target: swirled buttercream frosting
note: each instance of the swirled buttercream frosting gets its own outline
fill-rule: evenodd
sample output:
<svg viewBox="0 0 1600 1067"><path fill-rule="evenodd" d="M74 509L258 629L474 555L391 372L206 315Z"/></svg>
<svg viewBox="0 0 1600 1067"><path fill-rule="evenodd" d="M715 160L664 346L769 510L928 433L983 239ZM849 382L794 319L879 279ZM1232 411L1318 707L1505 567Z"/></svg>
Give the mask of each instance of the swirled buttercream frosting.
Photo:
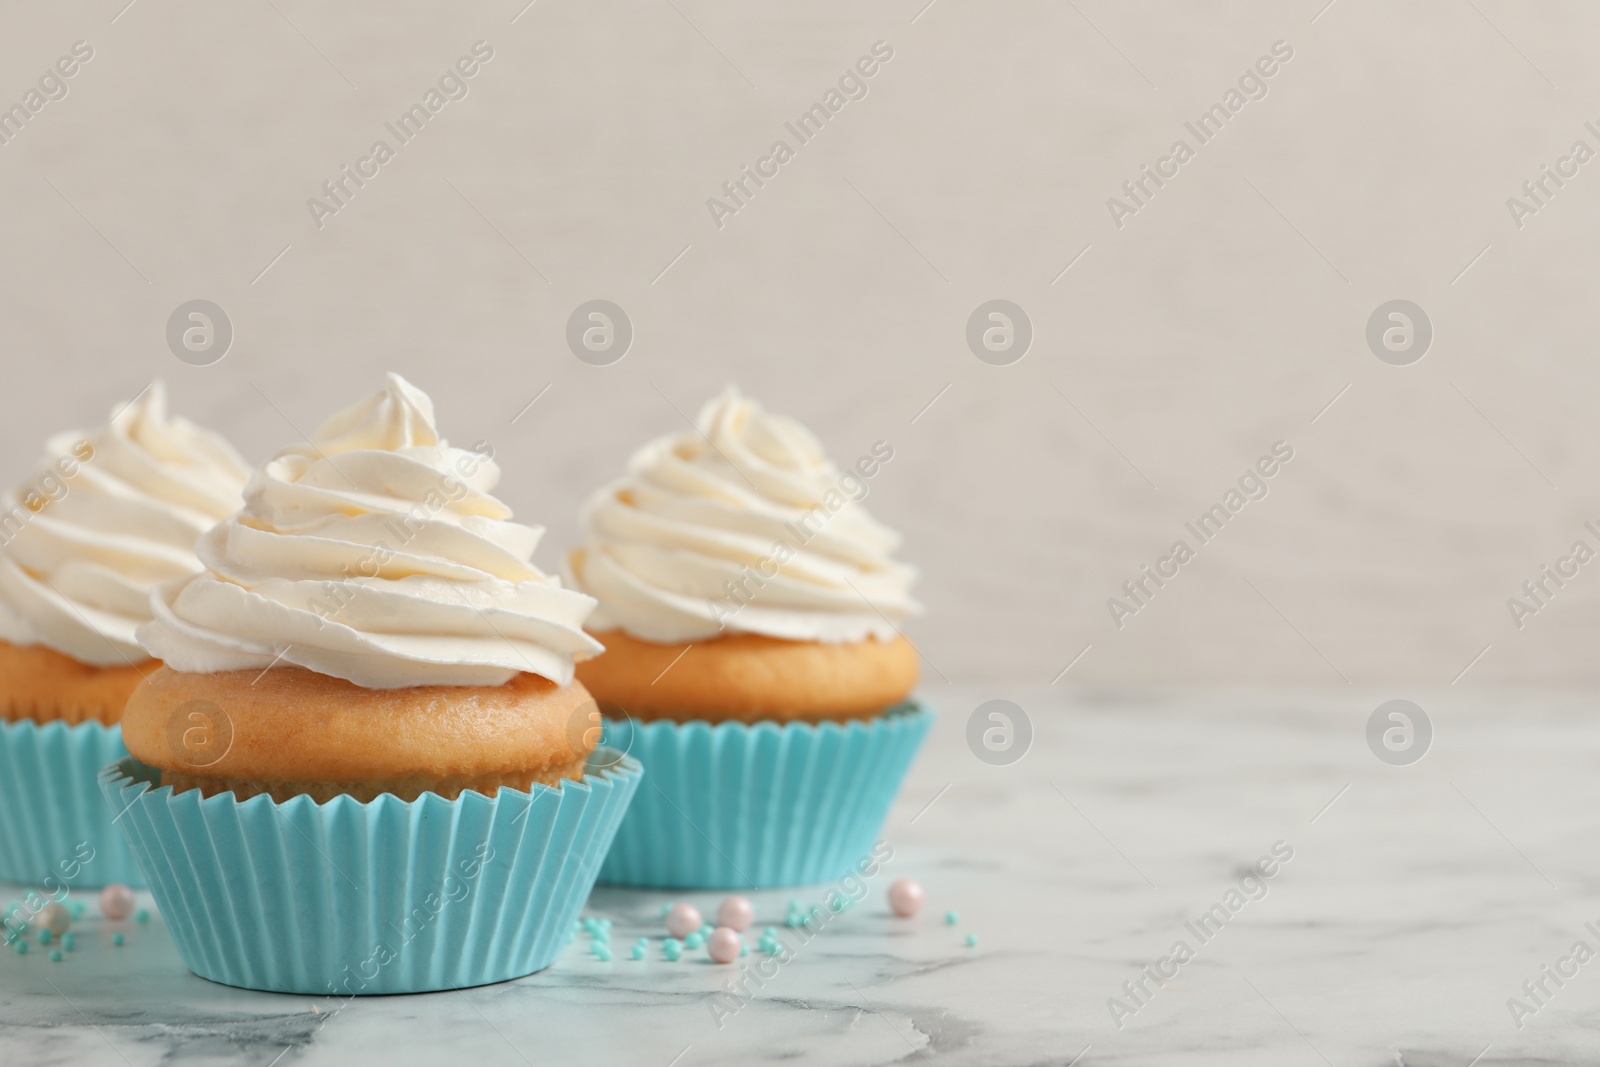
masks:
<svg viewBox="0 0 1600 1067"><path fill-rule="evenodd" d="M203 535L197 547L204 572L158 588L152 598L153 618L137 634L148 651L181 672L211 672L295 665L373 689L426 685L496 686L526 671L565 685L572 680L575 662L602 651L582 627L596 601L538 570L530 561L543 530L512 522L510 508L491 494L501 475L486 444L469 450L452 447L438 434L430 397L392 373L383 391L331 417L304 444L288 448L258 470L245 490L244 508Z"/></svg>
<svg viewBox="0 0 1600 1067"><path fill-rule="evenodd" d="M221 437L167 412L164 388L159 380L114 413L108 425L94 432L60 434L47 442L47 458L27 482L10 491L0 505L0 640L18 645L43 645L92 666L124 666L148 659L134 637L137 626L149 618L151 587L199 571L195 538L239 507L250 467Z"/></svg>
<svg viewBox="0 0 1600 1067"><path fill-rule="evenodd" d="M870 516L861 503L882 466L893 458L893 446L879 440L852 465L841 468L828 459L814 434L793 419L770 413L731 387L703 407L693 432L653 440L633 454L626 476L600 490L586 504L582 515L588 543L567 559L572 583L596 597L600 604L589 624L597 632L618 628L642 640L671 644L742 632L792 640L841 643L894 638L899 621L921 609L909 593L917 572L892 558L902 539Z"/></svg>

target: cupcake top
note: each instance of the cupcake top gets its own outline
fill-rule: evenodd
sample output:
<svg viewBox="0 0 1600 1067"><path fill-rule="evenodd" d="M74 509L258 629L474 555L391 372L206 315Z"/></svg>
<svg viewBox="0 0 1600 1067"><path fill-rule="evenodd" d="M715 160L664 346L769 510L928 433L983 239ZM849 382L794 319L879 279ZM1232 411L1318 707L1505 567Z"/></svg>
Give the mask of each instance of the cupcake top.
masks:
<svg viewBox="0 0 1600 1067"><path fill-rule="evenodd" d="M431 399L397 374L389 374L384 390L329 418L305 444L289 447L267 463L249 480L243 509L205 534L196 547L204 572L158 588L152 598L153 620L138 629L140 642L175 671L200 673L294 665L373 689L426 685L498 686L527 671L565 686L573 677L575 660L588 659L603 648L581 629L595 602L529 563L543 530L510 522L511 510L490 493L500 479L489 445L453 449L437 432Z"/></svg>
<svg viewBox="0 0 1600 1067"><path fill-rule="evenodd" d="M201 569L193 547L197 536L238 507L250 467L221 437L167 412L164 385L158 380L130 402L119 406L108 425L94 432L61 434L47 441L47 457L29 479L0 499L0 639L15 645L43 645L83 663L95 666L122 666L148 659L135 639L136 626L150 617L150 588Z"/></svg>
<svg viewBox="0 0 1600 1067"><path fill-rule="evenodd" d="M897 622L921 609L909 593L916 570L891 558L901 537L872 518L862 505L872 479L894 451L882 440L843 471L828 459L816 438L796 420L766 412L731 386L701 409L695 432L655 439L632 455L628 475L597 492L586 504L582 516L590 543L567 561L574 583L601 601L590 623L595 631L620 629L641 640L671 644L742 632L790 640L841 643L894 638Z"/></svg>

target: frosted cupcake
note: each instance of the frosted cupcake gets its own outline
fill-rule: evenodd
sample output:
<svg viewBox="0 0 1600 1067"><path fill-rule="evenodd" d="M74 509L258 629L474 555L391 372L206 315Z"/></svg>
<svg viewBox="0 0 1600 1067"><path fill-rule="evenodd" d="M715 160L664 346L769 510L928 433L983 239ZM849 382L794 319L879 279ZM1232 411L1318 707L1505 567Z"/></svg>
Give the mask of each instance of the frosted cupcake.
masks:
<svg viewBox="0 0 1600 1067"><path fill-rule="evenodd" d="M348 994L450 988L517 977L549 964L581 906L638 777L637 764L596 755L589 694L574 679L574 662L601 650L581 628L595 601L532 566L540 531L511 521L511 511L491 494L500 474L488 447L454 449L437 433L431 400L396 374L382 392L330 418L306 443L282 451L252 478L241 511L204 535L196 548L206 570L158 589L139 639L163 664L131 695L123 721L131 759L107 771L103 784L122 820L185 960L197 974L230 984L283 991Z"/></svg>
<svg viewBox="0 0 1600 1067"><path fill-rule="evenodd" d="M109 425L90 434L61 434L47 442L47 458L33 476L11 494L0 517L0 717L13 720L117 723L127 696L153 665L135 638L136 626L150 618L149 595L153 586L200 570L193 544L203 532L238 508L250 468L223 439L167 412L164 387L158 380L130 403L120 406Z"/></svg>
<svg viewBox="0 0 1600 1067"><path fill-rule="evenodd" d="M579 667L579 677L608 713L608 738L650 767L651 782L621 829L601 878L615 883L683 887L761 886L820 881L843 873L870 848L932 716L909 698L918 678L917 654L898 627L920 608L909 593L916 572L893 557L901 538L871 517L861 502L894 449L880 440L844 469L829 461L815 436L793 419L771 414L731 388L703 407L694 432L657 439L634 453L627 476L596 493L582 513L588 543L568 557L573 583L600 600L589 626L607 653Z"/></svg>
<svg viewBox="0 0 1600 1067"><path fill-rule="evenodd" d="M60 434L46 443L46 458L34 473L0 502L0 805L0 880L90 886L139 878L137 869L116 833L93 780L100 766L124 755L119 724L128 693L158 666L135 640L136 626L150 618L150 588L200 570L193 543L202 532L237 508L250 469L222 438L167 412L164 386L158 381L115 411L109 424L93 432Z"/></svg>

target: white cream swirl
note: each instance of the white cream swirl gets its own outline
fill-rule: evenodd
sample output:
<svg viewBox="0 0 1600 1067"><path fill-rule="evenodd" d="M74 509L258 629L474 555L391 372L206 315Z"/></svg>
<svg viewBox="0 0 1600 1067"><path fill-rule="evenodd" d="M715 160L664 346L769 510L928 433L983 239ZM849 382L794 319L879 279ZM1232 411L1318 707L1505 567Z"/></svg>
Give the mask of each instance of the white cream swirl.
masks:
<svg viewBox="0 0 1600 1067"><path fill-rule="evenodd" d="M383 391L331 417L306 444L286 449L257 472L246 489L244 510L209 531L196 546L205 572L155 590L153 620L138 630L143 646L174 670L196 673L296 665L374 689L427 685L495 686L527 671L565 685L573 678L574 663L602 650L581 628L596 602L536 569L529 561L543 531L512 522L510 508L490 494L500 476L487 445L470 451L451 447L437 434L431 399L399 376L391 373Z"/></svg>
<svg viewBox="0 0 1600 1067"><path fill-rule="evenodd" d="M844 472L828 460L816 438L797 421L767 412L731 387L701 409L696 432L654 440L633 454L627 476L601 490L586 503L582 517L590 543L567 561L573 584L600 600L590 627L597 631L620 628L636 638L661 643L690 642L737 631L786 639L835 643L895 637L897 621L921 610L910 594L916 570L890 558L901 542L898 534L874 520L859 502L893 447L882 441Z"/></svg>
<svg viewBox="0 0 1600 1067"><path fill-rule="evenodd" d="M114 667L143 662L148 657L135 639L136 626L150 617L150 588L201 569L193 547L197 536L238 507L250 467L222 438L182 418L167 416L164 385L158 380L113 415L109 425L94 433L57 435L47 442L48 457L32 478L0 501L0 639L18 645L42 644L85 664Z"/></svg>

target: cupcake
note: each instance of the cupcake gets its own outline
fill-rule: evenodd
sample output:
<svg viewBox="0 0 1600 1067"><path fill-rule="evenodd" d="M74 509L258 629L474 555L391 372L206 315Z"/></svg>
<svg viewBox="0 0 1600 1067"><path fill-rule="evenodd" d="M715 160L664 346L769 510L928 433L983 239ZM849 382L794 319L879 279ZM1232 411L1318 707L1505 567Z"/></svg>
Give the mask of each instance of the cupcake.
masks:
<svg viewBox="0 0 1600 1067"><path fill-rule="evenodd" d="M139 642L164 664L136 687L123 716L130 759L107 769L101 783L113 803L186 963L200 976L253 989L345 995L453 988L523 976L551 963L593 883L602 857L639 778L638 764L595 751L600 733L589 694L574 678L574 663L602 650L582 627L595 602L531 565L541 531L511 521L511 511L491 493L500 476L489 445L454 449L438 434L431 399L396 374L380 393L330 418L306 443L285 449L250 479L243 509L205 534L195 547L205 570L157 589Z"/></svg>
<svg viewBox="0 0 1600 1067"><path fill-rule="evenodd" d="M695 432L658 439L634 453L626 477L600 490L583 508L587 543L567 559L572 583L600 601L588 625L606 654L579 665L578 676L606 712L608 741L639 758L652 775L620 831L600 878L618 884L689 888L761 887L821 881L844 874L869 850L933 716L910 696L918 678L917 654L899 624L920 609L910 592L916 571L893 558L901 538L869 515L861 503L894 449L880 440L844 469L829 461L815 436L794 420L770 413L731 388L702 408Z"/></svg>
<svg viewBox="0 0 1600 1067"><path fill-rule="evenodd" d="M197 536L238 507L250 469L225 440L167 412L164 388L159 380L115 411L108 425L94 432L62 434L47 441L47 457L30 478L0 501L0 806L0 881L90 886L138 880L138 869L111 824L94 779L105 762L125 755L119 724L129 692L158 666L135 640L136 626L149 619L151 587L199 571L194 545Z"/></svg>

